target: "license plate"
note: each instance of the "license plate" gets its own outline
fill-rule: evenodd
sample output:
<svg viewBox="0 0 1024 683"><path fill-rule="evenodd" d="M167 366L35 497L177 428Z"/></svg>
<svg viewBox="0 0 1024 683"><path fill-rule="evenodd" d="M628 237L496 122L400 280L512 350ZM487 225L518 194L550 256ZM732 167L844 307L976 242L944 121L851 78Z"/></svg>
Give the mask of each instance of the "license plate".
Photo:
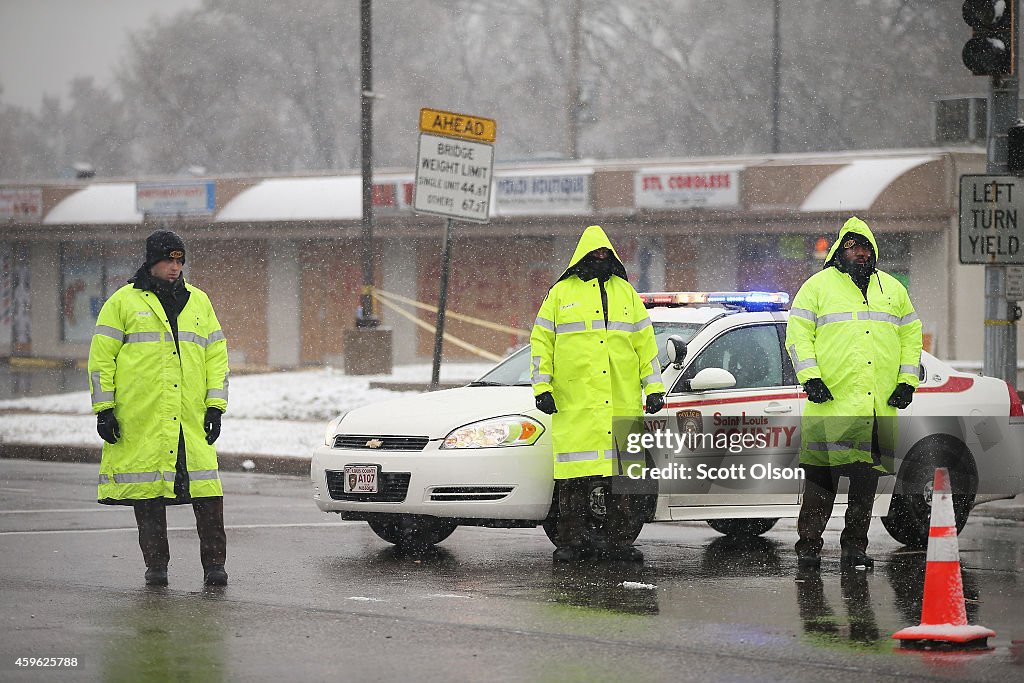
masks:
<svg viewBox="0 0 1024 683"><path fill-rule="evenodd" d="M344 480L343 493L368 494L373 494L378 493L378 484L379 466L373 465L346 465L344 468Z"/></svg>

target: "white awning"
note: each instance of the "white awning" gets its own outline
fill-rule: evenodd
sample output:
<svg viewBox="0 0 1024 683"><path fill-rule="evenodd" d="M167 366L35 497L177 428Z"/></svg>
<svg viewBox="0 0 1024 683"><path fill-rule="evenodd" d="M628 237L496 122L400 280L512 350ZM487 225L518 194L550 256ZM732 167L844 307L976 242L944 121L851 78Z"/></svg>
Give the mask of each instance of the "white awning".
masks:
<svg viewBox="0 0 1024 683"><path fill-rule="evenodd" d="M360 176L322 177L275 179L264 180L230 200L216 216L216 222L247 222L321 220L354 220L362 217L362 189Z"/></svg>
<svg viewBox="0 0 1024 683"><path fill-rule="evenodd" d="M921 165L939 158L934 155L920 156L864 159L852 161L834 172L817 185L804 200L800 208L801 211L861 211L870 209L880 194L894 181L905 173Z"/></svg>
<svg viewBox="0 0 1024 683"><path fill-rule="evenodd" d="M135 183L101 183L91 185L70 195L58 203L43 219L42 224L141 224L144 215L136 210L136 194Z"/></svg>

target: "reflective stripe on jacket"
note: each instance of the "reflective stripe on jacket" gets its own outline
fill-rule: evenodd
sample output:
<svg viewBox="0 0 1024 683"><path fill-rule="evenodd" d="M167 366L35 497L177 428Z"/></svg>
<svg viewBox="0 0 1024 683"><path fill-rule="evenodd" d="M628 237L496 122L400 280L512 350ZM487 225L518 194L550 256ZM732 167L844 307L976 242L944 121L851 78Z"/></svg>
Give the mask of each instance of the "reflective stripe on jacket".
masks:
<svg viewBox="0 0 1024 683"><path fill-rule="evenodd" d="M204 419L207 406L226 411L228 394L227 343L207 294L185 282L191 296L177 319L180 356L161 303L153 292L126 285L113 294L100 311L90 349L88 367L93 412L113 408L122 435L116 444L103 443L98 492L99 500L175 498L173 488L178 446L179 429L183 430L191 497L223 496L215 447L206 442Z"/></svg>
<svg viewBox="0 0 1024 683"><path fill-rule="evenodd" d="M819 405L808 401L804 405L800 458L802 463L813 465L838 465L857 461L874 462L871 451L873 417L894 418L898 412L886 402L900 381L917 388L922 341L922 326L904 286L889 274L877 270L870 278L866 297L848 275L833 267L828 267L809 278L801 287L793 301L787 326L786 344L801 384L813 378L821 378L835 399ZM879 419L880 463L876 462L877 469L891 472L897 436L894 419ZM843 226L825 261L830 262L848 233L855 232L867 237L878 255L877 245L868 226L860 219L852 218Z"/></svg>
<svg viewBox="0 0 1024 683"><path fill-rule="evenodd" d="M609 476L619 473L616 445L620 454L625 452L627 434L642 427L643 393L665 393L652 325L642 301L628 281L613 275L604 284L607 297L607 324L605 320L598 279L583 281L577 275L570 275L556 283L549 291L538 313L531 335L531 377L535 396L551 391L558 411L552 417L552 435L555 479L600 475ZM613 248L602 230L593 225L584 232L569 267L573 266L588 253L601 247Z"/></svg>

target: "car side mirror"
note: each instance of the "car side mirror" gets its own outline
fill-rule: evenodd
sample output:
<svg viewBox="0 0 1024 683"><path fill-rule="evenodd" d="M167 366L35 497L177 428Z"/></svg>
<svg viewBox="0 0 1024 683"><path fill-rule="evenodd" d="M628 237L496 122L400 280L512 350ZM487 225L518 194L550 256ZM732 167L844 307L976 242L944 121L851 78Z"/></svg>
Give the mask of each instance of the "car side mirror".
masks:
<svg viewBox="0 0 1024 683"><path fill-rule="evenodd" d="M689 382L689 389L693 391L698 391L730 388L736 385L736 379L733 374L726 370L719 368L705 368L697 373Z"/></svg>
<svg viewBox="0 0 1024 683"><path fill-rule="evenodd" d="M681 369L684 360L687 352L687 343L680 335L670 335L666 341L666 352L669 359L675 369Z"/></svg>

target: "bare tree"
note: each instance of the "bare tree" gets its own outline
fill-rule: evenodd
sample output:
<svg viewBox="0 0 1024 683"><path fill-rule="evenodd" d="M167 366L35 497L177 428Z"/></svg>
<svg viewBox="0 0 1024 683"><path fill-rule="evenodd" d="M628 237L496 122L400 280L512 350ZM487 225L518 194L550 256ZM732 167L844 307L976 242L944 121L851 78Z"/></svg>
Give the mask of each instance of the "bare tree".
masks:
<svg viewBox="0 0 1024 683"><path fill-rule="evenodd" d="M375 0L374 11L375 165L410 168L414 160L417 110L426 105L498 118L498 159L552 158L575 146L584 158L679 157L763 152L771 148L772 0L572 0ZM59 174L73 156L89 157L104 173L173 173L196 163L216 172L280 172L357 167L359 151L358 20L356 3L326 0L256 3L246 0L206 0L199 8L153 24L135 34L120 68L116 91L104 91L86 80L76 83L67 106L49 97L36 112L0 104L0 173L9 178ZM915 146L929 143L929 105L934 96L981 89L959 62L959 47L968 34L955 4L924 0L781 0L781 142L783 151ZM578 25L579 67L572 67L569 52ZM580 101L568 103L567 85L579 85ZM579 22L572 21L571 8L579 1Z"/></svg>

